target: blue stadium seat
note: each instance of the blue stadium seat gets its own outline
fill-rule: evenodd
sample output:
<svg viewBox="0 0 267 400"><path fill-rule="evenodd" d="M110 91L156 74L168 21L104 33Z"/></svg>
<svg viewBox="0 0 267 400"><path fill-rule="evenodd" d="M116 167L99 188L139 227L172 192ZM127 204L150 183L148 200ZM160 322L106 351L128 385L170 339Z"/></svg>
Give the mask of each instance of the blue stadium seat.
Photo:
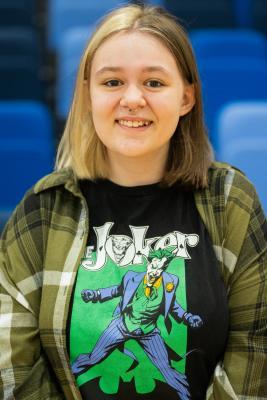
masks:
<svg viewBox="0 0 267 400"><path fill-rule="evenodd" d="M84 49L95 27L91 26L89 27L71 29L64 34L61 45L58 51L58 78L56 86L56 108L57 114L60 118L65 119L68 113L72 98L75 80L80 60Z"/></svg>
<svg viewBox="0 0 267 400"><path fill-rule="evenodd" d="M232 0L212 0L214 1L206 0L165 0L164 4L167 10L178 17L184 24L187 29L192 30L190 29L213 27L235 27L237 23L234 6Z"/></svg>
<svg viewBox="0 0 267 400"><path fill-rule="evenodd" d="M210 58L232 57L257 58L267 58L267 38L261 33L251 29L230 29L224 28L220 29L216 28L211 28L205 29L194 30L190 33L190 37L196 56L198 60Z"/></svg>
<svg viewBox="0 0 267 400"><path fill-rule="evenodd" d="M221 161L225 161L241 169L255 185L264 207L267 214L267 186L266 182L267 160L267 100L264 102L235 102L227 105L221 109L216 122L220 149L218 156Z"/></svg>
<svg viewBox="0 0 267 400"><path fill-rule="evenodd" d="M267 100L267 59L228 57L230 58L204 59L198 62L202 83L204 102L205 119L209 132L210 138L215 150L218 151L217 133L214 124L218 112L223 105L231 101L250 100Z"/></svg>
<svg viewBox="0 0 267 400"><path fill-rule="evenodd" d="M26 190L36 182L41 177L51 171L53 167L54 149L52 119L47 107L38 102L16 101L2 102L0 104L0 165L2 188L0 199L0 210L9 210L13 208L22 197Z"/></svg>
<svg viewBox="0 0 267 400"><path fill-rule="evenodd" d="M104 14L112 9L126 3L122 0L103 0L96 2L85 0L49 0L48 7L48 13L49 17L48 22L48 47L53 50L57 50L60 46L64 33L70 29L83 26L89 26L96 23Z"/></svg>

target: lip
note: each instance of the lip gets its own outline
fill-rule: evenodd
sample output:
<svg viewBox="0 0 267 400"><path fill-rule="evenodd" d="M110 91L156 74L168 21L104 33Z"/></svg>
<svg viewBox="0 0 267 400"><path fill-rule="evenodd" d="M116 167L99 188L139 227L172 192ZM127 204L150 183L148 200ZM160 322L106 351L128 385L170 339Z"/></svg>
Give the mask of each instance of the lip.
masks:
<svg viewBox="0 0 267 400"><path fill-rule="evenodd" d="M137 132L142 132L147 130L154 124L152 123L148 124L150 125L145 125L137 127L130 127L123 125L119 124L118 120L116 120L116 124L117 126L125 131L132 132L130 133Z"/></svg>
<svg viewBox="0 0 267 400"><path fill-rule="evenodd" d="M151 122L153 121L147 118L140 117L126 116L122 116L117 118L116 117L116 122L120 120L133 121L147 121Z"/></svg>
<svg viewBox="0 0 267 400"><path fill-rule="evenodd" d="M152 126L153 123L154 122L149 119L140 117L134 117L122 116L124 117L117 118L115 121L115 123L122 129L131 132L139 132L144 131L148 129ZM119 120L130 121L134 122L135 121L140 121L144 122L148 121L150 123L147 125L145 125L137 127L129 127L125 125L121 125L119 122Z"/></svg>

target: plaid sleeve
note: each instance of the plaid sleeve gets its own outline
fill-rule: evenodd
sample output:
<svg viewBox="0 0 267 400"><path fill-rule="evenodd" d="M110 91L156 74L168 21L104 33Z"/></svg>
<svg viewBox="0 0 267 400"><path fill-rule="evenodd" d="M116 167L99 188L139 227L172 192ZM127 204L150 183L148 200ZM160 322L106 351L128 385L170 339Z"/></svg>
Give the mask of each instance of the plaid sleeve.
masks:
<svg viewBox="0 0 267 400"><path fill-rule="evenodd" d="M2 236L0 247L0 381L0 398L7 400L12 399L20 400L31 399L61 399L64 397L58 392L50 371L51 369L42 350L40 340L38 323L42 281L42 256L45 249L44 231L48 225L47 214L43 212L45 208L39 197L30 192L17 208L7 224Z"/></svg>
<svg viewBox="0 0 267 400"><path fill-rule="evenodd" d="M230 317L229 336L223 361L216 367L211 385L208 389L207 400L217 400L240 399L244 400L255 399L262 400L267 398L267 267L267 223L256 193L253 187L241 173L231 171L231 182L226 191L227 202L226 207L227 229L223 247L223 261L228 283L228 299Z"/></svg>

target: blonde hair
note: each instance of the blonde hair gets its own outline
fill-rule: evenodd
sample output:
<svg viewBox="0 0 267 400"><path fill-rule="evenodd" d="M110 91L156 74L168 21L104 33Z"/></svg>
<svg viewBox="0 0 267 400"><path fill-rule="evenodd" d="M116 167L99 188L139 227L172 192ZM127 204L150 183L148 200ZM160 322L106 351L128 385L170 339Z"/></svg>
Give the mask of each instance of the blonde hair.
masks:
<svg viewBox="0 0 267 400"><path fill-rule="evenodd" d="M171 139L168 158L165 173L162 179L162 184L169 186L178 181L183 184L195 188L207 187L208 179L208 169L213 158L212 150L207 135L203 120L201 89L199 77L192 49L186 33L176 19L160 7L129 5L114 10L103 18L90 40L80 62L73 99L62 138L59 144L56 163L56 169L71 167L75 175L79 178L87 178L93 180L99 178L108 178L106 148L98 137L95 130L90 109L89 81L92 61L96 51L103 42L118 32L136 31L151 34L165 45L175 58L180 72L187 83L194 85L195 95L195 105L189 113L181 117L176 130Z"/></svg>

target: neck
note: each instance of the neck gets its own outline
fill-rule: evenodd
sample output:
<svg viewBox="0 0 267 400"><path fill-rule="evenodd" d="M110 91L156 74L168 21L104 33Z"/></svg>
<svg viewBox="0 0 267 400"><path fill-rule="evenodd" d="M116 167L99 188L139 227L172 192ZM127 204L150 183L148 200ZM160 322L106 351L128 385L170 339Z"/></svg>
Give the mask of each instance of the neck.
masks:
<svg viewBox="0 0 267 400"><path fill-rule="evenodd" d="M156 160L154 155L154 157L135 158L124 157L116 154L115 158L112 154L109 154L109 174L108 178L115 183L124 186L138 186L147 185L160 182L164 174L166 162L166 157L162 157L161 155L157 155Z"/></svg>

